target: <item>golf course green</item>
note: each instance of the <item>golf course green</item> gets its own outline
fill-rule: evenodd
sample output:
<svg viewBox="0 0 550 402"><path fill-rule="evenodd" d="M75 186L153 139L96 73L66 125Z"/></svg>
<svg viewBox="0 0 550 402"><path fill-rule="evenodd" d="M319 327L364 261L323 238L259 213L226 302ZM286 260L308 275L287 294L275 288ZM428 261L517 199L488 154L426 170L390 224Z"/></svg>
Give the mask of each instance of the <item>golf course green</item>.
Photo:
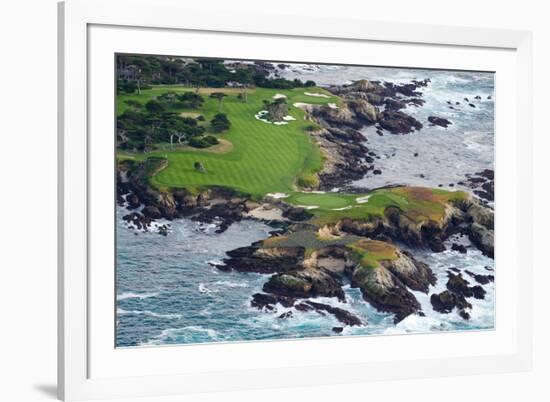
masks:
<svg viewBox="0 0 550 402"><path fill-rule="evenodd" d="M316 184L316 173L322 168L323 160L319 148L305 131L314 124L306 118L305 112L294 104L298 103L317 104L340 103L339 99L320 88L311 88L277 89L257 88L248 90L246 103L237 97L241 91L234 88L203 88L198 91L205 99L204 105L199 109L188 109L170 110L184 115L203 115L208 122L215 114L222 112L227 115L231 123L230 130L215 136L226 146L216 146L201 150L188 147L171 150L169 144L152 152L131 154L120 152L118 158L142 159L153 156L167 158L168 166L152 178L150 183L160 189L164 188L221 186L228 187L259 197L269 192L291 192L301 186L305 187ZM279 125L264 122L255 117L264 107L264 100L272 101L276 95L285 95L289 108L289 114L293 119ZM123 113L128 107L126 103L130 99L143 104L167 92L179 92L194 91L194 89L180 86L155 86L151 89L144 90L139 94L118 94L117 99L117 115ZM207 95L214 90L227 94L222 104ZM197 171L193 166L199 160L204 166L205 172ZM324 95L320 96L305 95L305 92Z"/></svg>

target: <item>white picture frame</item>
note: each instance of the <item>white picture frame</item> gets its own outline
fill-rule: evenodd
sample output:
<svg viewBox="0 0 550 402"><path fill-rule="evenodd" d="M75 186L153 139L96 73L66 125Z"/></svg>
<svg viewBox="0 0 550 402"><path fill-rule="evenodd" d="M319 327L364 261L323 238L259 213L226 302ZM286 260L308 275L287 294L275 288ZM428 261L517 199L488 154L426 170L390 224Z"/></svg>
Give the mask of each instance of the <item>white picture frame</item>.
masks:
<svg viewBox="0 0 550 402"><path fill-rule="evenodd" d="M188 8L178 0L69 0L59 4L59 256L58 382L59 398L66 400L156 396L187 393L381 380L530 370L532 358L531 323L532 227L531 112L532 80L531 61L532 38L530 32L351 20L321 20L305 16L285 16L285 24L280 24L277 16L251 12L218 15L204 7ZM473 334L410 335L401 337L363 337L219 345L176 346L167 348L115 350L109 339L97 340L112 329L101 323L101 312L112 308L113 299L103 303L95 296L99 293L112 295L112 287L92 267L95 259L109 257L108 245L90 248L90 241L95 242L90 213L102 196L93 183L89 170L101 171L96 161L104 157L98 149L93 134L96 127L108 123L95 120L98 108L91 108L110 94L94 87L102 78L95 71L96 50L105 54L137 48L130 38L138 35L144 53L170 54L174 48L169 37L180 35L209 35L217 40L230 36L237 50L212 54L215 44L205 46L205 56L245 57L244 48L254 48L254 38L270 42L284 60L284 47L276 42L283 41L289 50L293 42L311 42L311 55L305 60L342 62L350 50L315 56L315 43L352 49L357 46L400 49L405 54L408 47L425 52L445 52L445 60L432 60L430 66L468 68L494 65L498 75L514 82L506 90L496 91L497 117L508 120L497 121L497 184L497 198L502 201L497 208L497 261L508 261L500 290L509 297L499 297L496 331ZM400 357L370 359L359 353L346 357L316 354L320 347L324 350L383 350L399 343ZM464 342L452 353L443 353L445 343L441 343L441 353L424 353L418 345L437 344L440 336L445 336L445 342ZM509 216L509 236L502 235L499 244L499 214ZM380 64L385 60L393 66L405 66L397 57L380 51ZM409 61L406 66L422 67L428 62L424 59ZM182 364L182 355L196 366L194 370ZM270 356L270 360L259 362L257 356ZM261 59L261 53L246 53ZM222 356L222 360L215 362L213 355ZM301 358L285 358L299 353ZM113 186L104 190L107 197Z"/></svg>

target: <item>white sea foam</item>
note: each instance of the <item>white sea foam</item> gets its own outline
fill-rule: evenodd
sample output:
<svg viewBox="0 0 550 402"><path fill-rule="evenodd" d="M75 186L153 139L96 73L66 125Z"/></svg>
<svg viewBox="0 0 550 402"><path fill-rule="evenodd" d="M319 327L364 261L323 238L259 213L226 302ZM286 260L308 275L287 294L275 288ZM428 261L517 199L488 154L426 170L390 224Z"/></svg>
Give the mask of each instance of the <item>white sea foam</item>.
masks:
<svg viewBox="0 0 550 402"><path fill-rule="evenodd" d="M180 314L163 314L157 313L147 310L125 310L121 308L117 308L117 315L126 315L130 314L139 315L144 315L157 318L175 319L179 319L183 316Z"/></svg>
<svg viewBox="0 0 550 402"><path fill-rule="evenodd" d="M135 298L138 299L145 299L158 296L159 294L154 292L148 293L140 293L128 292L124 292L120 294L117 294L116 299L119 300L123 300Z"/></svg>
<svg viewBox="0 0 550 402"><path fill-rule="evenodd" d="M235 288L246 288L251 286L248 283L244 282L221 281L218 281L214 283L216 284L214 285L226 286L224 287Z"/></svg>
<svg viewBox="0 0 550 402"><path fill-rule="evenodd" d="M198 291L203 294L210 294L211 292L212 291L208 288L206 286L204 283L200 283L198 286Z"/></svg>

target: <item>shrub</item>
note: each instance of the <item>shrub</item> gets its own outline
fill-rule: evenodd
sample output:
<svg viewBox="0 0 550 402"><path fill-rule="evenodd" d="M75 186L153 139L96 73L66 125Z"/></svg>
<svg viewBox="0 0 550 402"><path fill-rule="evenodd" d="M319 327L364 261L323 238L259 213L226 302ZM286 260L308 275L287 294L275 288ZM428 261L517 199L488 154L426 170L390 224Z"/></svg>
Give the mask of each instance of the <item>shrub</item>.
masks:
<svg viewBox="0 0 550 402"><path fill-rule="evenodd" d="M218 139L216 137L212 136L197 136L191 138L188 143L191 146L197 148L207 148L211 146L219 143Z"/></svg>
<svg viewBox="0 0 550 402"><path fill-rule="evenodd" d="M211 127L213 132L218 133L222 132L230 128L230 122L226 115L221 113L215 115L211 121Z"/></svg>

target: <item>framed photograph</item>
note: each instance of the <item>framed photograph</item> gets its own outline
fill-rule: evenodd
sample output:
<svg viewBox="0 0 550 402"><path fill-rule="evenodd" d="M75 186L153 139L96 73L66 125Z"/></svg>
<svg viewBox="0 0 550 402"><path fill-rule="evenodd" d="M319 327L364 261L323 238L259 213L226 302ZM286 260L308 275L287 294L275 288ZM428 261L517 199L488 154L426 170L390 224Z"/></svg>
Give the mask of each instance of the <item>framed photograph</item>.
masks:
<svg viewBox="0 0 550 402"><path fill-rule="evenodd" d="M70 0L59 5L59 397L65 400L166 395L171 394L526 370L531 368L531 34L527 32L286 16L251 14L216 15L204 8L187 9L180 1Z"/></svg>

